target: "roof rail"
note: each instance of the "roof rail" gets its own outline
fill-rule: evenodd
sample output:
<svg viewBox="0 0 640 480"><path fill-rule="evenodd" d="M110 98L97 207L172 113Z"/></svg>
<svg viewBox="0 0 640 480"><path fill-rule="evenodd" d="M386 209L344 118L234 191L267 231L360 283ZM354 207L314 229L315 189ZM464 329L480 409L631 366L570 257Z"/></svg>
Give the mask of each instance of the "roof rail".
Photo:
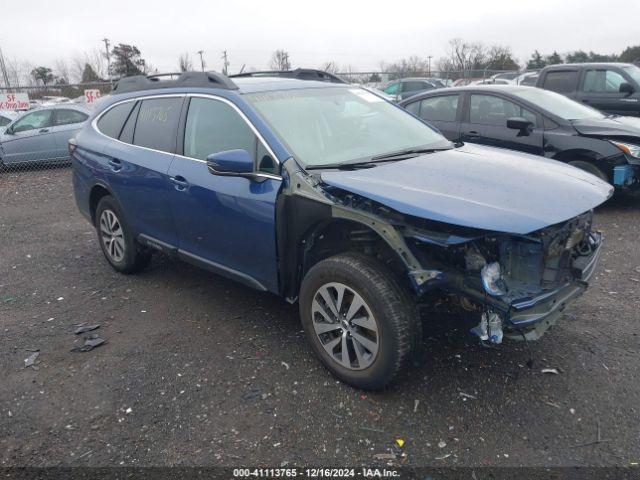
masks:
<svg viewBox="0 0 640 480"><path fill-rule="evenodd" d="M225 75L211 71L205 72L195 72L170 73L149 75L150 76L140 75L123 78L117 82L113 89L113 93L116 94L144 90L181 87L209 87L233 90L238 90L237 85ZM163 77L170 77L170 79L163 79Z"/></svg>
<svg viewBox="0 0 640 480"><path fill-rule="evenodd" d="M306 80L323 81L333 83L347 83L342 79L335 75L325 71L314 69L298 68L294 70L276 71L265 71L247 72L231 75L228 77L230 78L263 77L277 77L290 78L302 80Z"/></svg>

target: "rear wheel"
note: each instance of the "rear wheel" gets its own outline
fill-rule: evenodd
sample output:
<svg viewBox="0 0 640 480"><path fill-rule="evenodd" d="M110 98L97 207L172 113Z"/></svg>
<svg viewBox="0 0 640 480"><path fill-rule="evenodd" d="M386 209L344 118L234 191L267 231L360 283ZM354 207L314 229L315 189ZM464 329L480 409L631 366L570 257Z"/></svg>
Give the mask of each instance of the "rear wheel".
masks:
<svg viewBox="0 0 640 480"><path fill-rule="evenodd" d="M607 175L600 168L587 161L577 160L569 162L569 165L579 168L597 177L606 182L608 182Z"/></svg>
<svg viewBox="0 0 640 480"><path fill-rule="evenodd" d="M95 217L95 226L97 231L99 243L105 257L114 269L122 273L135 273L147 266L151 258L151 252L140 246L133 237L119 206L113 197L107 195L101 198L96 208Z"/></svg>
<svg viewBox="0 0 640 480"><path fill-rule="evenodd" d="M376 260L361 254L346 253L323 260L310 269L303 281L300 294L300 313L303 327L312 348L323 364L338 378L358 388L369 389L380 389L390 384L406 366L417 348L421 334L419 314L414 299L389 270Z"/></svg>

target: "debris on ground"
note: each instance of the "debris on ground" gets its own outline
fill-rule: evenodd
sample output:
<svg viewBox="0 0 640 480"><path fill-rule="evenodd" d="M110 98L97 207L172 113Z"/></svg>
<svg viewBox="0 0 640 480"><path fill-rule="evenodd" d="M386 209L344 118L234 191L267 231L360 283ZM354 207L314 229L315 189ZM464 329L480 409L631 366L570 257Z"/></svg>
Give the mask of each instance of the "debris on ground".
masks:
<svg viewBox="0 0 640 480"><path fill-rule="evenodd" d="M94 325L82 325L77 328L73 331L76 335L84 333L98 329L100 326L100 324L96 324Z"/></svg>
<svg viewBox="0 0 640 480"><path fill-rule="evenodd" d="M463 401L466 401L468 399L477 399L477 397L473 395L465 393L466 392L459 392L459 394L463 399Z"/></svg>
<svg viewBox="0 0 640 480"><path fill-rule="evenodd" d="M290 368L289 364L283 361L281 361L281 364L287 369L285 370L289 370Z"/></svg>
<svg viewBox="0 0 640 480"><path fill-rule="evenodd" d="M71 349L71 352L87 352L97 347L106 343L106 339L104 339L96 335L91 335L93 336L85 337L85 343L81 346L77 346Z"/></svg>
<svg viewBox="0 0 640 480"><path fill-rule="evenodd" d="M414 407L413 412L416 413L417 413L418 407L420 402L417 398L415 401L414 399Z"/></svg>
<svg viewBox="0 0 640 480"><path fill-rule="evenodd" d="M398 447L402 448L404 445L406 440L399 438L395 441L398 446Z"/></svg>
<svg viewBox="0 0 640 480"><path fill-rule="evenodd" d="M36 360L39 356L39 351L36 351L33 353L28 357L24 360L25 365L25 369L26 368L30 367L35 368L35 364Z"/></svg>
<svg viewBox="0 0 640 480"><path fill-rule="evenodd" d="M444 460L451 456L453 454L449 453L439 457L433 457L437 460Z"/></svg>
<svg viewBox="0 0 640 480"><path fill-rule="evenodd" d="M394 460L396 459L396 455L391 453L377 453L379 454L374 454L374 459L381 460Z"/></svg>
<svg viewBox="0 0 640 480"><path fill-rule="evenodd" d="M384 433L386 432L382 429L373 427L362 426L358 427L362 430L367 431L375 432L380 433Z"/></svg>
<svg viewBox="0 0 640 480"><path fill-rule="evenodd" d="M255 400L262 397L262 392L263 391L258 388L252 388L243 394L242 397L244 400L248 400L250 401Z"/></svg>
<svg viewBox="0 0 640 480"><path fill-rule="evenodd" d="M543 368L542 370L541 368L541 373L546 374L550 374L559 375L560 372L555 368Z"/></svg>
<svg viewBox="0 0 640 480"><path fill-rule="evenodd" d="M438 443L438 447L441 449L446 447L446 445L447 445L445 441L441 440Z"/></svg>
<svg viewBox="0 0 640 480"><path fill-rule="evenodd" d="M600 423L598 420L596 426L597 427L596 434L596 439L593 441L575 445L571 446L571 448L583 447L588 446L597 445L601 443L609 442L612 440L610 439L602 439L601 434L601 430Z"/></svg>

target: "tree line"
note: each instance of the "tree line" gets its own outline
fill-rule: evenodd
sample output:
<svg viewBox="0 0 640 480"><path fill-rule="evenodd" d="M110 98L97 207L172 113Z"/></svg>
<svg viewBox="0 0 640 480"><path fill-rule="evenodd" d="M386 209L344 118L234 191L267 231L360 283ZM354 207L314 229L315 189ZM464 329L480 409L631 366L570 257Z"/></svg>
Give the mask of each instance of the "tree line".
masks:
<svg viewBox="0 0 640 480"><path fill-rule="evenodd" d="M478 42L470 42L457 38L448 42L445 55L432 61L432 57L411 56L391 63L380 62L378 71L392 76L403 77L415 75L430 75L436 72L442 77L455 78L463 75L474 76L487 71L539 69L547 65L563 63L598 62L640 62L640 45L627 47L620 53L604 54L579 50L561 54L556 51L543 55L537 48L524 64L520 64L508 46L500 45L487 46ZM72 59L71 66L64 60L56 61L54 67L38 66L29 70L29 80L44 86L99 82L111 79L154 72L154 68L144 59L140 50L134 45L119 42L106 52L92 51ZM293 62L290 53L284 49L278 49L272 53L269 63L270 70L290 70ZM348 64L340 66L337 62L330 60L318 65L318 68L333 73L340 73L357 76L357 69ZM194 65L187 52L178 56L177 71L194 70ZM14 78L18 84L17 62L8 62L10 78ZM375 73L361 80L379 81L379 75ZM200 55L201 69L206 69L201 51ZM243 65L241 71L251 71L255 69ZM228 65L227 55L224 51L225 70Z"/></svg>

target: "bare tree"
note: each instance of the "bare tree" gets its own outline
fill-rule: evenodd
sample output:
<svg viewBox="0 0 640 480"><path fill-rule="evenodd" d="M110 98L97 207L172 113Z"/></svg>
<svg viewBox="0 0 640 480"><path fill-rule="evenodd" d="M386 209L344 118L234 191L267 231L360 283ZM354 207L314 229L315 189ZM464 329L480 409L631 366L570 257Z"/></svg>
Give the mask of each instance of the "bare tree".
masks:
<svg viewBox="0 0 640 480"><path fill-rule="evenodd" d="M338 72L339 68L338 64L334 61L326 61L320 66L320 70L321 70L334 74Z"/></svg>
<svg viewBox="0 0 640 480"><path fill-rule="evenodd" d="M54 63L54 67L53 71L55 76L57 80L64 80L63 84L64 83L71 83L70 69L65 59L57 59Z"/></svg>
<svg viewBox="0 0 640 480"><path fill-rule="evenodd" d="M188 53L186 52L179 56L178 63L179 61L179 71L184 72L193 70L193 65Z"/></svg>
<svg viewBox="0 0 640 480"><path fill-rule="evenodd" d="M291 68L289 53L282 49L279 49L274 52L271 57L270 64L270 69L278 71L283 71L290 70Z"/></svg>

